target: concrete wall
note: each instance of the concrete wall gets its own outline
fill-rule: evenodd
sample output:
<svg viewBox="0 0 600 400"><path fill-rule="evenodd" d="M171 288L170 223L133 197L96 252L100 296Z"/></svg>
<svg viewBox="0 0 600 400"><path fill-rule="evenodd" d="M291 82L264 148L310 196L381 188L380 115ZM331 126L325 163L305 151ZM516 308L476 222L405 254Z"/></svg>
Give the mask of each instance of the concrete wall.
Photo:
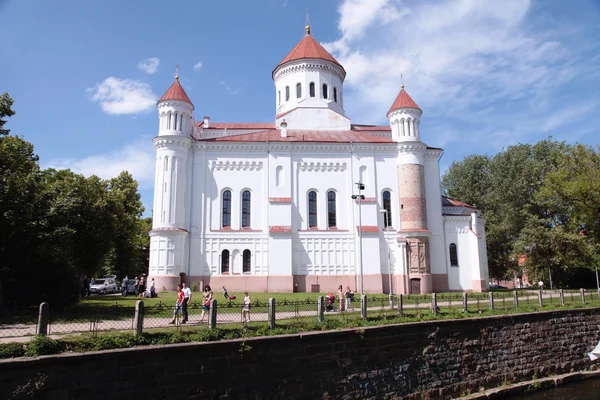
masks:
<svg viewBox="0 0 600 400"><path fill-rule="evenodd" d="M586 355L600 339L597 327L600 320L600 309L588 309L459 320L437 321L360 329L208 343L187 344L111 351L101 353L71 354L30 359L0 361L0 399L93 399L142 398L147 400L162 399L206 399L225 398L240 399L354 399L377 398L418 399L456 396L516 381L566 372L597 368ZM25 392L23 388L32 389L37 398Z"/></svg>

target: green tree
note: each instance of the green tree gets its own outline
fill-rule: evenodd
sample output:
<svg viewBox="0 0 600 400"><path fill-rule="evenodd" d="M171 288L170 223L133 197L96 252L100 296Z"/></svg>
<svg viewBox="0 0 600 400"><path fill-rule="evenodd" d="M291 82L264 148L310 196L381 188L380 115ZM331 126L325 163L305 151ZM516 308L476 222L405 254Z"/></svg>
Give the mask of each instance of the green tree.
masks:
<svg viewBox="0 0 600 400"><path fill-rule="evenodd" d="M13 116L15 113L11 108L14 103L13 99L9 95L9 94L5 92L0 97L0 135L9 135L10 130L3 128L7 121L5 118Z"/></svg>

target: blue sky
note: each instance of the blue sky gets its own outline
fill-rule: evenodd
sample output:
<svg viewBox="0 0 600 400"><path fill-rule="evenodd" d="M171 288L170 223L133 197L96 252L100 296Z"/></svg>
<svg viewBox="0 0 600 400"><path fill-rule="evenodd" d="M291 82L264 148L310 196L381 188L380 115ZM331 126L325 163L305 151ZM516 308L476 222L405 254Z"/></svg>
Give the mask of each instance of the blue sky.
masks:
<svg viewBox="0 0 600 400"><path fill-rule="evenodd" d="M345 111L354 123L387 124L385 115L398 91L401 73L407 90L424 112L421 124L422 138L428 145L445 148L441 169L471 153L494 154L510 144L535 142L550 135L557 139L597 145L600 137L600 0L521 0L337 0L183 1L127 0L82 1L0 0L0 22L3 32L0 92L10 92L17 112L7 127L34 143L43 167L54 166L109 178L125 168L137 178L149 216L153 190L154 154L151 140L158 130L154 103L171 84L179 62L181 81L194 104L196 120L208 114L212 121L261 122L274 120L275 97L271 71L304 34L305 8L309 9L313 35L343 64L347 72L345 87Z"/></svg>

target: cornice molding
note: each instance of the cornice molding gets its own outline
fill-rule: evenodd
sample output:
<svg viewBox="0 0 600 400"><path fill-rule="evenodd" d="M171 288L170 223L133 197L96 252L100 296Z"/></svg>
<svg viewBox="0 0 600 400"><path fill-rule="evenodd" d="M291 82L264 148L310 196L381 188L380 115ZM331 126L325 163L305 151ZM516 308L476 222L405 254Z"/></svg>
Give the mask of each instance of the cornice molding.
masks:
<svg viewBox="0 0 600 400"><path fill-rule="evenodd" d="M324 71L333 73L339 76L343 82L345 78L345 74L341 68L332 62L316 59L312 59L309 61L304 60L302 61L290 62L291 64L286 63L285 66L280 66L276 71L273 78L274 82L277 83L282 79L288 76L299 73L310 72L317 72Z"/></svg>
<svg viewBox="0 0 600 400"><path fill-rule="evenodd" d="M297 166L300 171L323 171L332 172L345 171L348 165L344 162L328 162L330 163L324 162L297 162Z"/></svg>
<svg viewBox="0 0 600 400"><path fill-rule="evenodd" d="M191 149L193 144L192 139L184 136L164 135L166 136L158 136L153 139L153 143L156 150L163 148L176 147L181 147L185 149Z"/></svg>
<svg viewBox="0 0 600 400"><path fill-rule="evenodd" d="M393 154L398 152L398 143L330 143L308 142L216 142L196 141L193 145L195 151L218 152L233 152L237 153L242 152L277 152L277 151L293 153L331 153L354 154L363 152L368 153L382 153ZM422 148L427 148L424 144Z"/></svg>
<svg viewBox="0 0 600 400"><path fill-rule="evenodd" d="M264 165L262 161L257 162L255 161L211 161L211 169L219 171L219 170L230 171L260 171Z"/></svg>
<svg viewBox="0 0 600 400"><path fill-rule="evenodd" d="M421 142L401 142L397 144L398 153L424 153L427 149L427 145Z"/></svg>

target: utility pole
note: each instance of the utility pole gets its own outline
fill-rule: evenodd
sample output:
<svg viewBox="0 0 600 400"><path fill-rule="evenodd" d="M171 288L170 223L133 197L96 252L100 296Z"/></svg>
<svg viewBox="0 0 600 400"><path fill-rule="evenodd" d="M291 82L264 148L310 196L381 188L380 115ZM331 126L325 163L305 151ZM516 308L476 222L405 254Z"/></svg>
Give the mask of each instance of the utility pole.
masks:
<svg viewBox="0 0 600 400"><path fill-rule="evenodd" d="M353 195L350 197L354 200L358 199L359 207L359 237L360 259L360 292L361 300L364 293L363 278L363 262L362 239L362 216L361 211L362 207L362 201L366 197L361 193L365 188L364 184L360 182L356 183L359 193L358 195Z"/></svg>
<svg viewBox="0 0 600 400"><path fill-rule="evenodd" d="M389 237L389 228L388 219L388 209L383 209L378 211L384 215L384 227L385 231L388 250L388 266L389 288L389 297L390 307L394 306L393 305L393 294L392 281L391 258L391 253Z"/></svg>

